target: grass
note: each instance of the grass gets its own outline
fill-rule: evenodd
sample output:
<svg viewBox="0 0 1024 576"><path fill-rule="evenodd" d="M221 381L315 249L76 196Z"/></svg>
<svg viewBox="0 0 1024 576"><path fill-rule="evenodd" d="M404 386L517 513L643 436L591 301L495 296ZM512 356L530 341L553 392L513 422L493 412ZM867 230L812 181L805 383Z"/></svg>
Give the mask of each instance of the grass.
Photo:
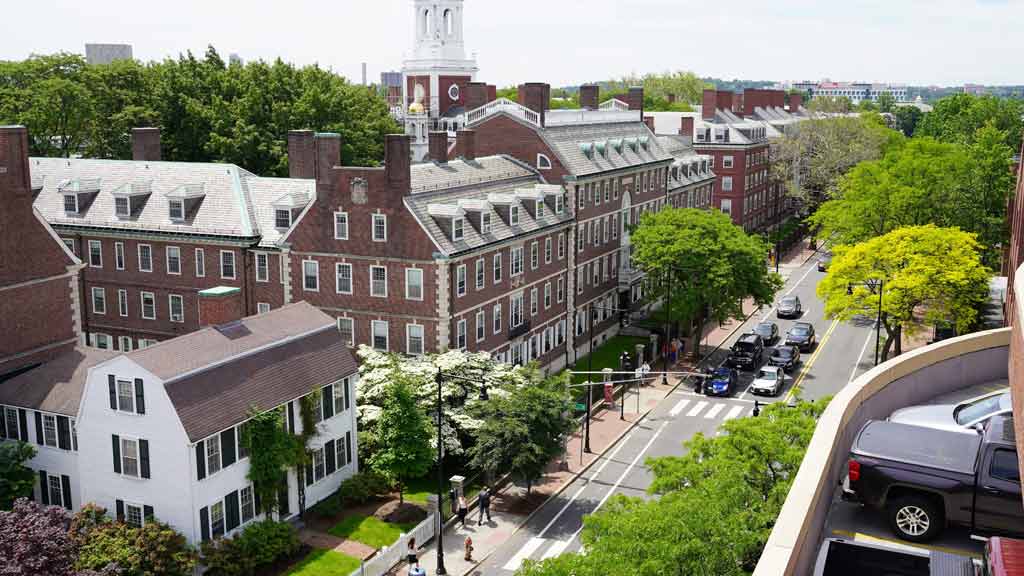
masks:
<svg viewBox="0 0 1024 576"><path fill-rule="evenodd" d="M588 356L580 357L573 367L577 370L597 372L605 368L619 369L618 361L620 354L624 351L629 352L631 359L635 354L635 344L643 344L649 346L650 342L648 338L619 335L609 339L605 343L594 349L592 368L588 366ZM579 384L589 379L600 382L601 374L584 375L578 374L573 376L573 382Z"/></svg>
<svg viewBox="0 0 1024 576"><path fill-rule="evenodd" d="M360 567L359 559L333 550L315 549L308 554L302 561L287 572L286 576L348 576Z"/></svg>
<svg viewBox="0 0 1024 576"><path fill-rule="evenodd" d="M432 494L436 495L437 487L437 482L436 471L406 484L404 496L405 500L426 506L427 502L427 497ZM467 503L471 503L482 488L481 479L475 479L464 487L464 493ZM447 492L450 487L450 483L446 481L444 497L447 501L448 496ZM450 511L450 503L447 503L446 510Z"/></svg>
<svg viewBox="0 0 1024 576"><path fill-rule="evenodd" d="M382 521L372 516L358 515L353 515L345 518L327 531L332 535L346 539L354 540L378 549L392 544L397 541L402 532L408 532L414 528L416 524L393 524Z"/></svg>

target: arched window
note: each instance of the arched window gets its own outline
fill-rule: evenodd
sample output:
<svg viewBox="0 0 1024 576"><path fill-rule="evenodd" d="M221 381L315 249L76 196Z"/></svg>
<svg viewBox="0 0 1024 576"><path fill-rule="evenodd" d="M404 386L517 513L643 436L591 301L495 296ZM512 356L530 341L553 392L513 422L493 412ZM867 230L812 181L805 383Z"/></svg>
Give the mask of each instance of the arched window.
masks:
<svg viewBox="0 0 1024 576"><path fill-rule="evenodd" d="M429 35L430 29L429 31L430 17L430 11L431 10L427 9L423 11L422 32L424 36Z"/></svg>
<svg viewBox="0 0 1024 576"><path fill-rule="evenodd" d="M454 18L451 9L446 9L443 14L445 33L446 37L451 37L454 32Z"/></svg>
<svg viewBox="0 0 1024 576"><path fill-rule="evenodd" d="M538 153L537 158L536 164L538 169L542 169L546 170L552 167L550 159L546 155Z"/></svg>

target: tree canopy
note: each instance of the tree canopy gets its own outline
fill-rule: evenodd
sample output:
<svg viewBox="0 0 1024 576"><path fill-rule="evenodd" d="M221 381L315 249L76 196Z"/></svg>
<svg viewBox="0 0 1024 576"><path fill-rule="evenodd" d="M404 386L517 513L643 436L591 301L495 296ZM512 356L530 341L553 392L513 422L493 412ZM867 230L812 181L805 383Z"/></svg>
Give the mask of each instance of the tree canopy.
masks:
<svg viewBox="0 0 1024 576"><path fill-rule="evenodd" d="M37 454L35 448L30 444L20 441L0 442L0 510L9 510L17 498L31 497L37 474L25 464Z"/></svg>
<svg viewBox="0 0 1024 576"><path fill-rule="evenodd" d="M876 317L881 290L881 319L887 335L882 357L887 358L891 349L900 354L902 332L913 333L923 324L953 324L960 333L969 330L977 320L979 306L987 300L989 271L980 260L981 246L975 235L953 228L942 228L930 225L904 227L852 246L836 246L828 275L818 284L817 293L825 302L827 316L845 321L857 316Z"/></svg>
<svg viewBox="0 0 1024 576"><path fill-rule="evenodd" d="M987 95L979 96L965 93L948 96L935 102L932 111L924 115L917 127L917 135L929 136L945 142L964 144L973 144L977 138L977 130L990 124L1004 133L1003 143L1015 150L1019 149L1022 137L1024 101Z"/></svg>
<svg viewBox="0 0 1024 576"><path fill-rule="evenodd" d="M427 418L417 402L412 387L405 377L399 376L387 386L386 393L377 424L378 448L368 462L371 468L395 483L399 490L400 502L403 502L404 484L427 473L432 464L431 432Z"/></svg>

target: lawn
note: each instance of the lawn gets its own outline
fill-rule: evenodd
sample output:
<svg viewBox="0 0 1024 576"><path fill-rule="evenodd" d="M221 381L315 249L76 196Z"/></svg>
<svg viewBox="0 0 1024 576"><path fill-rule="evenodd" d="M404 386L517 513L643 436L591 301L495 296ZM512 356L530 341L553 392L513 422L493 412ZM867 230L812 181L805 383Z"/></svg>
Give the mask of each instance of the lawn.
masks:
<svg viewBox="0 0 1024 576"><path fill-rule="evenodd" d="M315 549L308 554L301 562L290 570L286 576L348 576L360 567L359 559L333 550Z"/></svg>
<svg viewBox="0 0 1024 576"><path fill-rule="evenodd" d="M644 344L649 346L649 338L618 335L609 339L603 344L594 349L592 367L588 367L588 356L580 357L573 368L577 370L597 372L605 368L619 369L618 358L623 351L628 351L632 359L635 355L635 344ZM574 375L573 379L574 383L582 383L588 379L588 375ZM589 379L596 381L600 381L602 375L594 374Z"/></svg>
<svg viewBox="0 0 1024 576"><path fill-rule="evenodd" d="M378 549L393 544L399 537L402 532L410 532L416 524L393 524L382 521L373 516L353 515L345 518L327 531L332 535L342 538L354 540Z"/></svg>
<svg viewBox="0 0 1024 576"><path fill-rule="evenodd" d="M404 495L405 500L426 506L428 496L437 493L437 478L436 471L425 476L407 483ZM464 486L464 494L468 504L473 502L482 487L481 479L477 478L470 481L468 485ZM450 512L450 503L447 502L450 483L446 481L444 494L446 515ZM453 471L452 474L457 473Z"/></svg>

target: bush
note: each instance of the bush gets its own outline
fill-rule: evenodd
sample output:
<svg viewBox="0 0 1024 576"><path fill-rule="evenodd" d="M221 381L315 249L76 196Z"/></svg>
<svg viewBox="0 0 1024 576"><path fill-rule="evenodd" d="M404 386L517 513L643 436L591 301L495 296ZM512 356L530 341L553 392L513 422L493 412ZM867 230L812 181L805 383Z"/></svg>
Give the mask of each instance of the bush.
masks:
<svg viewBox="0 0 1024 576"><path fill-rule="evenodd" d="M125 575L186 576L191 574L196 562L196 553L187 543L185 537L168 525L152 518L147 518L142 528L134 528L122 522L113 522L106 516L103 508L89 504L74 516L69 533L80 546L76 567L82 570L101 570L112 564L119 566Z"/></svg>
<svg viewBox="0 0 1024 576"><path fill-rule="evenodd" d="M341 499L338 492L335 492L312 507L311 512L320 517L330 518L339 514L343 507Z"/></svg>
<svg viewBox="0 0 1024 576"><path fill-rule="evenodd" d="M296 554L302 548L296 530L291 524L268 519L251 524L240 534L234 537L217 539L202 543L202 563L207 567L207 576L248 576L255 573L258 568L271 564L279 559Z"/></svg>
<svg viewBox="0 0 1024 576"><path fill-rule="evenodd" d="M389 481L381 475L372 471L364 471L356 474L342 482L336 494L339 499L338 505L340 510L340 506L347 504L362 504L380 495L387 493L391 487Z"/></svg>

